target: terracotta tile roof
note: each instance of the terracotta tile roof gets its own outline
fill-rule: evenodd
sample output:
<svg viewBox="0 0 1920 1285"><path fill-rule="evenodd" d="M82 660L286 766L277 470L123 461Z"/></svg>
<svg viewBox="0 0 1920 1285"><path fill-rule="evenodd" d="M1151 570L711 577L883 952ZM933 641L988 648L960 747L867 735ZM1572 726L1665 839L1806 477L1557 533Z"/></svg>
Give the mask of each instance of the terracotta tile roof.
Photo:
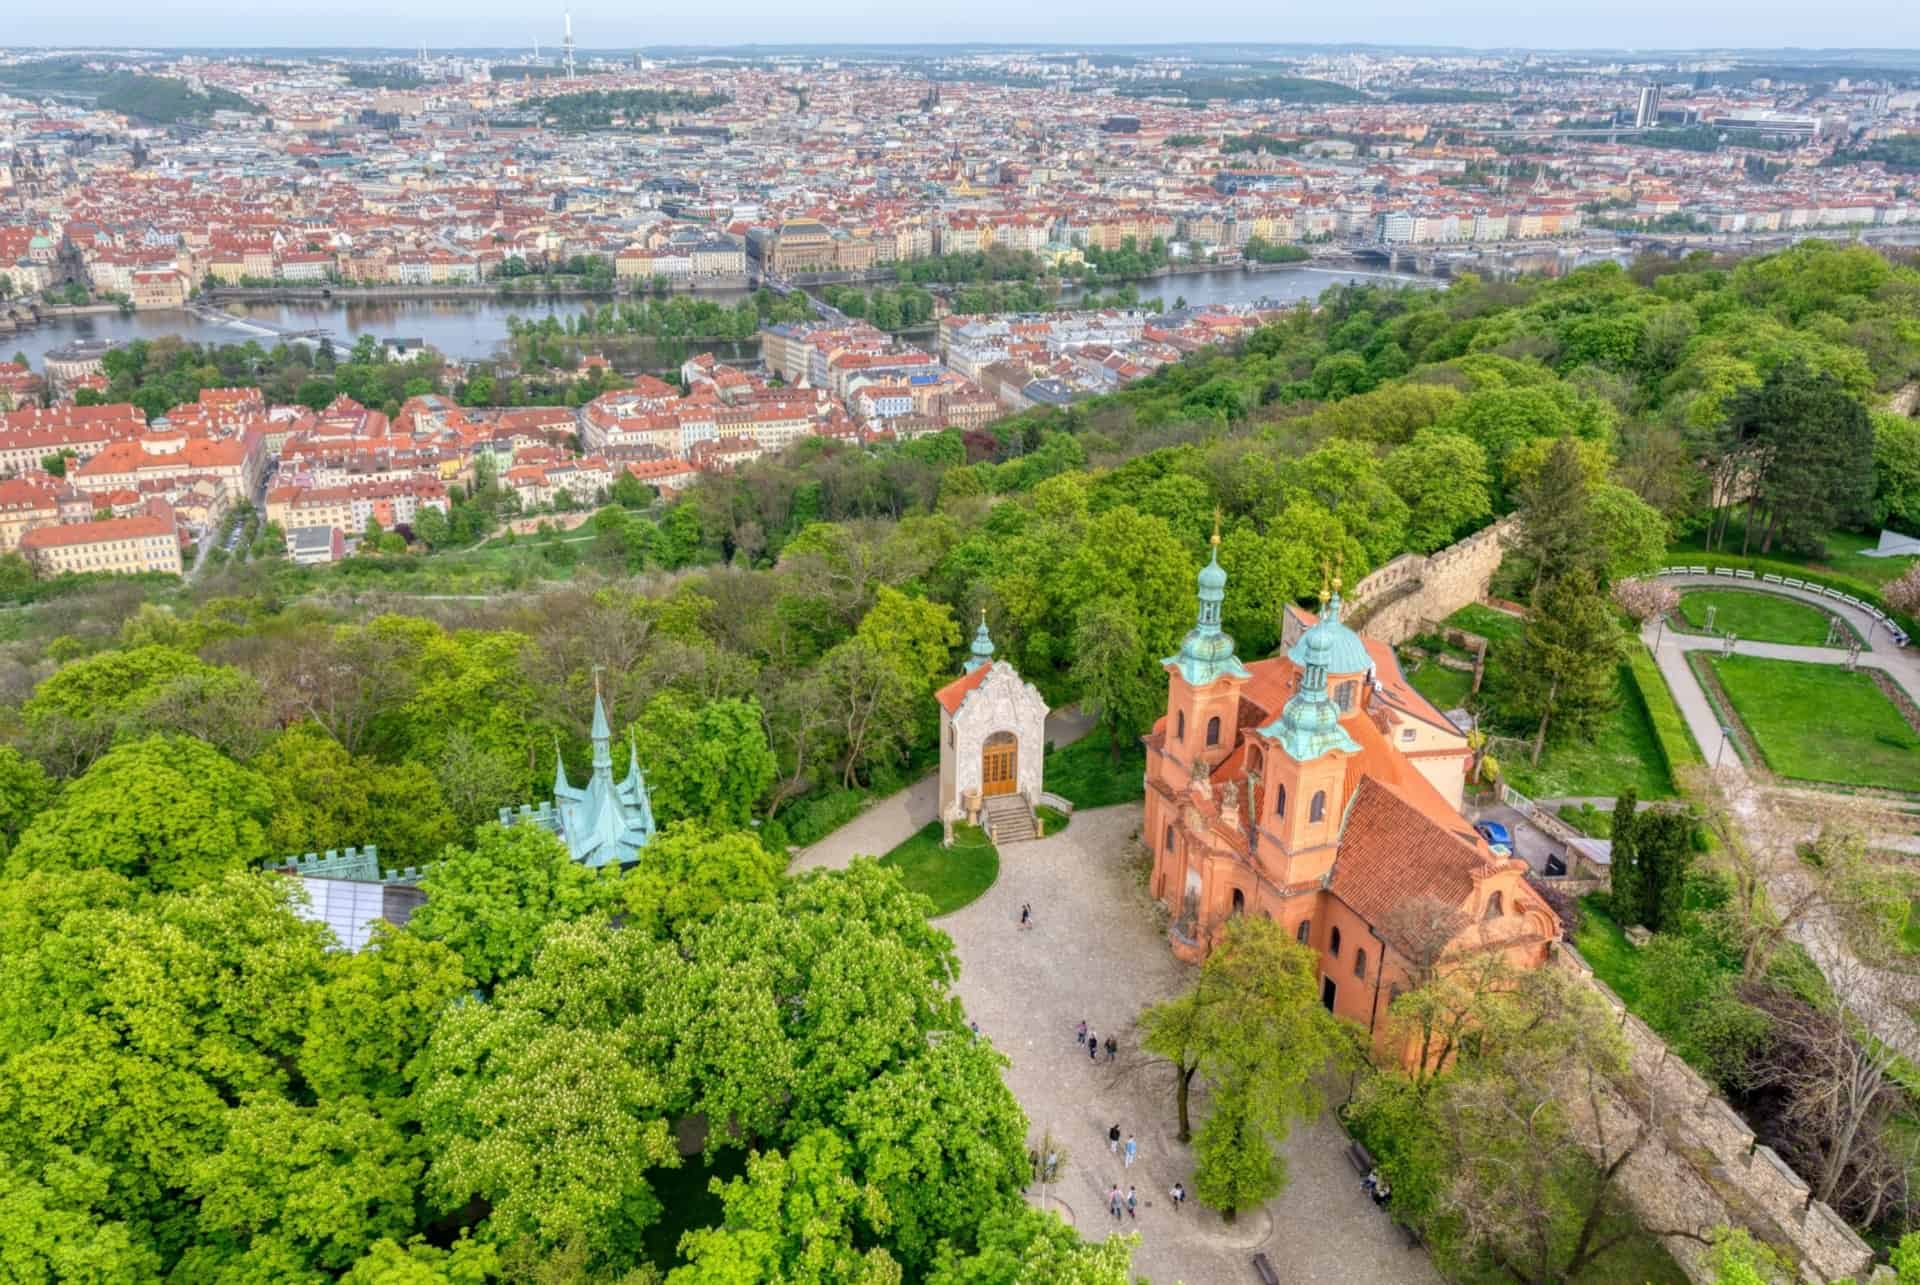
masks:
<svg viewBox="0 0 1920 1285"><path fill-rule="evenodd" d="M936 694L936 698L949 715L955 713L970 692L980 685L991 669L991 665L982 665L941 688Z"/></svg>
<svg viewBox="0 0 1920 1285"><path fill-rule="evenodd" d="M1491 873L1498 865L1482 854L1468 822L1454 814L1455 829L1442 824L1391 786L1370 775L1361 779L1342 828L1329 889L1377 929L1393 908L1410 899L1428 895L1453 906L1470 902L1477 872Z"/></svg>

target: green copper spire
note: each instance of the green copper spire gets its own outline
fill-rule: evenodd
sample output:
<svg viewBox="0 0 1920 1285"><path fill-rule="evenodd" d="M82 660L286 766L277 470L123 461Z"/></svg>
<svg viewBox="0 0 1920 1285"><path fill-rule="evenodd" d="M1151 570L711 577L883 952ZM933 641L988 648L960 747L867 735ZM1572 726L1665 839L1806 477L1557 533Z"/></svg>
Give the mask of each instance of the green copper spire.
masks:
<svg viewBox="0 0 1920 1285"><path fill-rule="evenodd" d="M1262 735L1278 741L1288 755L1302 764L1331 751L1357 753L1360 747L1340 724L1341 711L1327 692L1327 675L1342 633L1353 637L1352 632L1338 623L1339 600L1336 588L1328 598L1328 609L1288 654L1303 669L1299 688L1286 704L1280 717L1259 730Z"/></svg>
<svg viewBox="0 0 1920 1285"><path fill-rule="evenodd" d="M994 654L994 645L990 637L986 617L986 610L982 607L980 621L969 648L970 654L969 658L963 665L963 672L970 673L992 662Z"/></svg>
<svg viewBox="0 0 1920 1285"><path fill-rule="evenodd" d="M1210 560L1197 576L1198 611L1195 625L1186 636L1179 653L1164 660L1162 664L1178 666L1183 678L1192 686L1203 686L1221 677L1245 678L1250 676L1235 654L1233 639L1221 628L1221 606L1224 599L1227 574L1218 564L1219 516L1217 511Z"/></svg>

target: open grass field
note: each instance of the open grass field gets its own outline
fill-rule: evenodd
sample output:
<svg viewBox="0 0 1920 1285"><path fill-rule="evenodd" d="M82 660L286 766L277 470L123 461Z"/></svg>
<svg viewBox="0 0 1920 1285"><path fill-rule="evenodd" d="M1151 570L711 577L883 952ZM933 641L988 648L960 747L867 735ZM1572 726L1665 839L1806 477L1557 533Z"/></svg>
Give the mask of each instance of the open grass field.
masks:
<svg viewBox="0 0 1920 1285"><path fill-rule="evenodd" d="M935 820L881 858L881 865L898 869L908 890L926 895L934 902L934 916L945 915L970 903L991 887L998 875L998 851L979 828L961 823L954 826L954 846L942 848L943 824Z"/></svg>
<svg viewBox="0 0 1920 1285"><path fill-rule="evenodd" d="M1429 660L1422 663L1408 678L1411 685L1443 712L1462 707L1471 693L1472 675L1443 667Z"/></svg>
<svg viewBox="0 0 1920 1285"><path fill-rule="evenodd" d="M1523 620L1477 603L1473 603L1459 609L1445 619L1444 623L1488 638L1489 642L1496 644L1504 639L1517 637L1523 629Z"/></svg>
<svg viewBox="0 0 1920 1285"><path fill-rule="evenodd" d="M1118 763L1113 762L1109 737L1097 726L1081 739L1046 756L1043 771L1044 789L1068 799L1077 808L1094 808L1143 799L1144 795L1145 749L1136 739L1122 745Z"/></svg>
<svg viewBox="0 0 1920 1285"><path fill-rule="evenodd" d="M1644 800L1673 797L1674 787L1643 700L1623 666L1614 710L1593 734L1548 744L1537 767L1529 764L1524 754L1507 745L1500 761L1504 777L1518 790L1536 799L1575 796L1615 796L1630 787Z"/></svg>
<svg viewBox="0 0 1920 1285"><path fill-rule="evenodd" d="M1782 595L1748 590L1690 589L1681 594L1679 612L1691 628L1706 632L1709 608L1713 613L1713 632L1733 635L1742 640L1804 646L1826 646L1832 617L1811 604Z"/></svg>
<svg viewBox="0 0 1920 1285"><path fill-rule="evenodd" d="M1843 668L1737 655L1709 661L1735 710L1772 771L1784 777L1819 782L1910 791L1920 790L1920 739L1867 673L1847 673Z"/></svg>
<svg viewBox="0 0 1920 1285"><path fill-rule="evenodd" d="M1915 560L1911 558L1877 558L1865 556L1864 551L1877 546L1879 535L1837 530L1825 536L1825 555L1819 558L1788 554L1777 549L1763 556L1773 561L1799 565L1816 572L1824 571L1857 579L1874 586L1883 585L1899 577ZM1696 535L1671 546L1669 561L1704 562L1714 555L1704 553L1702 536ZM1741 550L1742 526L1736 521L1731 524L1721 552L1737 556ZM1747 551L1754 556L1760 556L1756 539L1755 546Z"/></svg>

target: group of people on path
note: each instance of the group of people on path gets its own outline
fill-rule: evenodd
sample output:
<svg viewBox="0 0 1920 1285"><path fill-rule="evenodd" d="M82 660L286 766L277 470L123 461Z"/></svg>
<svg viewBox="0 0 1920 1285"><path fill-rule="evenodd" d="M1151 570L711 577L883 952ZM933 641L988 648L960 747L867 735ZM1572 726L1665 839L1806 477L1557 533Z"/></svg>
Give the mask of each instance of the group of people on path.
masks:
<svg viewBox="0 0 1920 1285"><path fill-rule="evenodd" d="M1089 1027L1089 1023L1083 1019L1076 1028L1076 1045L1087 1053L1090 1063L1098 1061L1102 1046L1100 1039L1096 1033ZM1117 1056L1117 1041L1110 1035L1105 1039L1104 1046L1107 1062L1113 1063Z"/></svg>

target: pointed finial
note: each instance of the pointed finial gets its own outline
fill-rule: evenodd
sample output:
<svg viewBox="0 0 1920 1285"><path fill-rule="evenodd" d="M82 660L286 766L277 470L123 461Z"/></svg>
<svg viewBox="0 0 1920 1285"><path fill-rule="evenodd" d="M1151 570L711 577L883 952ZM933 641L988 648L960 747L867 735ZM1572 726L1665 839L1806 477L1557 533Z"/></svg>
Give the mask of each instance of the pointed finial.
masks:
<svg viewBox="0 0 1920 1285"><path fill-rule="evenodd" d="M1341 571L1343 561L1344 551L1342 550L1335 555L1333 574L1331 583L1333 591L1337 593L1342 586Z"/></svg>
<svg viewBox="0 0 1920 1285"><path fill-rule="evenodd" d="M1213 530L1210 543L1216 550L1220 543L1220 537L1222 510L1220 505L1215 505Z"/></svg>

